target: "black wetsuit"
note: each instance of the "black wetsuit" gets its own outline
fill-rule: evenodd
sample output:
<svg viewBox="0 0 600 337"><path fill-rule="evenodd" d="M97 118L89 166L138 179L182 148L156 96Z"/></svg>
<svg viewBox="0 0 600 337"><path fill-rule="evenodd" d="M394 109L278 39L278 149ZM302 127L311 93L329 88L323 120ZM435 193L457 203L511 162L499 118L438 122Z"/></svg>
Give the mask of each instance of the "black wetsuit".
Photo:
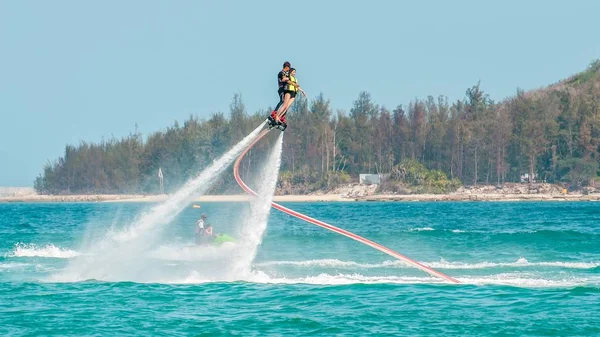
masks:
<svg viewBox="0 0 600 337"><path fill-rule="evenodd" d="M283 81L283 77L289 77L289 72L286 72L282 70L278 74L278 95L280 99L279 102L275 108L275 112L276 111L280 108L284 101L284 90L287 84L286 81Z"/></svg>

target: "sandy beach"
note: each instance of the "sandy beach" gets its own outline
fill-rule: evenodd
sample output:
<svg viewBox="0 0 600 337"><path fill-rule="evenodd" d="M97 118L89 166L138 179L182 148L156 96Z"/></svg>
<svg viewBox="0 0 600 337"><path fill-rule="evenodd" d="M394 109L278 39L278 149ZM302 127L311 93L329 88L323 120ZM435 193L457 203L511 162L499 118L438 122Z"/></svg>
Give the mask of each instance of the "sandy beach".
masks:
<svg viewBox="0 0 600 337"><path fill-rule="evenodd" d="M101 194L99 195L64 195L60 196L54 195L38 195L12 196L0 197L0 203L15 202L161 202L168 199L169 195L107 195ZM339 195L331 194L324 195L286 195L273 197L275 202L316 202L353 201L356 199L344 198ZM251 195L204 195L193 199L194 202L245 202L251 200Z"/></svg>
<svg viewBox="0 0 600 337"><path fill-rule="evenodd" d="M600 201L600 193L588 194L505 194L484 193L480 194L466 193L451 193L449 194L424 194L398 195L376 194L365 196L345 196L338 194L300 195L282 195L274 196L274 202L340 202L363 201L422 201L426 202L433 201ZM160 202L167 199L169 195L60 195L36 195L6 196L0 198L0 203L15 202L133 202ZM205 195L194 198L192 202L245 202L252 198L248 195L238 194L240 195Z"/></svg>
<svg viewBox="0 0 600 337"><path fill-rule="evenodd" d="M599 189L577 192L568 192L558 186L544 183L534 184L522 184L508 183L500 186L486 185L463 187L454 192L445 194L377 194L377 185L347 184L327 193L274 195L274 202L340 202L363 201L491 201L600 201L600 193ZM51 195L39 195L31 188L0 188L0 203L15 202L152 202L161 202L168 199L170 195L114 194ZM191 202L246 202L252 199L250 195L241 193L226 195L203 195L195 197Z"/></svg>

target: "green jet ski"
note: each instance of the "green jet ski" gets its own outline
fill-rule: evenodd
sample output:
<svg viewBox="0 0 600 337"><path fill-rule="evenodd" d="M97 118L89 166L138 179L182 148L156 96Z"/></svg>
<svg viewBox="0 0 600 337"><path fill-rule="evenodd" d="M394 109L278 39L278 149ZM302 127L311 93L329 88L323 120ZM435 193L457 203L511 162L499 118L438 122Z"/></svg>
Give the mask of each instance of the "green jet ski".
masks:
<svg viewBox="0 0 600 337"><path fill-rule="evenodd" d="M236 241L234 238L227 234L223 233L219 234L217 234L214 238L212 244L218 246L228 242L235 243Z"/></svg>

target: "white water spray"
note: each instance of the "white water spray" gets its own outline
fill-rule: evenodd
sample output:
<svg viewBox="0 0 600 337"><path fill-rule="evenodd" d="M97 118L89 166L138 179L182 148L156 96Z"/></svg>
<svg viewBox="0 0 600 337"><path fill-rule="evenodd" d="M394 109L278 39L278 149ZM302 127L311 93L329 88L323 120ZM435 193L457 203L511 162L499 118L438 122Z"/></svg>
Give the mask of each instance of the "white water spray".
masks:
<svg viewBox="0 0 600 337"><path fill-rule="evenodd" d="M107 236L85 249L85 256L74 261L60 274L54 275L53 279L59 281L74 281L90 279L146 281L163 277L164 272L156 268L152 261L147 260L146 253L156 248L156 243L159 238L156 229L172 221L192 200L195 196L204 193L216 182L217 178L256 137L262 130L265 123L263 123L220 158L214 161L210 166L188 182L167 200L139 216L125 230L109 232Z"/></svg>
<svg viewBox="0 0 600 337"><path fill-rule="evenodd" d="M240 278L246 278L250 275L251 269L251 264L257 254L258 246L262 243L262 238L267 226L267 223L276 186L280 166L283 140L283 133L281 133L277 140L261 173L257 180L259 185L258 192L258 196L251 201L250 206L250 213L243 222L240 229L239 238L238 249L234 257L233 269L234 275Z"/></svg>
<svg viewBox="0 0 600 337"><path fill-rule="evenodd" d="M189 181L166 201L156 206L136 220L131 227L115 236L116 240L125 241L135 239L149 230L157 226L171 222L192 200L195 195L200 195L204 193L216 182L217 178L256 137L263 128L265 121L263 123L225 154L214 162L197 176Z"/></svg>

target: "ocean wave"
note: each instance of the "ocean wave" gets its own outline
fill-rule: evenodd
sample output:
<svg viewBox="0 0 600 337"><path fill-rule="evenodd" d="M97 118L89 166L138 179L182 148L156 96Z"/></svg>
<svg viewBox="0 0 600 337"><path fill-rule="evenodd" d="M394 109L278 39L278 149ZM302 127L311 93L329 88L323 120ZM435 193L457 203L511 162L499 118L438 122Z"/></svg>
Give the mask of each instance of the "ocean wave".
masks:
<svg viewBox="0 0 600 337"><path fill-rule="evenodd" d="M397 276L367 276L359 274L331 274L323 273L315 276L311 276L295 278L277 277L271 277L267 275L255 274L249 281L257 283L278 284L301 284L324 285L341 285L364 284L413 284L420 283L424 284L441 283L446 283L443 280L431 277Z"/></svg>
<svg viewBox="0 0 600 337"><path fill-rule="evenodd" d="M552 267L578 269L592 269L600 267L600 262L564 262L560 261L544 262L530 262L524 258L520 258L514 262L478 262L474 263L458 262L450 262L443 260L435 262L420 262L430 267L438 269L479 269L505 267ZM257 267L280 266L315 267L348 268L374 269L381 268L412 268L402 261L396 260L392 261L388 260L381 263L362 263L351 261L344 261L336 259L314 259L316 260L294 261L268 261L255 264Z"/></svg>
<svg viewBox="0 0 600 337"><path fill-rule="evenodd" d="M445 283L441 279L425 276L421 277L403 276L366 276L359 274L331 274L323 273L315 276L297 277L293 278L281 277L273 277L261 271L254 271L249 275L239 279L221 280L228 282L237 282L241 281L250 283L267 284L302 284L325 285L340 285L363 284L392 284L403 283L407 284L422 283ZM198 284L219 282L194 271L188 277L178 280L173 280L167 283L176 284Z"/></svg>
<svg viewBox="0 0 600 337"><path fill-rule="evenodd" d="M424 263L433 268L444 269L483 269L487 268L510 267L553 267L577 269L592 269L600 266L600 262L563 262L559 261L541 262L530 262L524 258L520 258L515 262L488 262L470 263L441 261L437 262L426 262Z"/></svg>
<svg viewBox="0 0 600 337"><path fill-rule="evenodd" d="M38 247L37 245L32 243L28 244L20 243L16 243L12 251L6 254L5 257L34 257L57 258L62 258L66 259L75 257L81 255L79 252L69 249L58 247L52 244L47 245L42 247Z"/></svg>
<svg viewBox="0 0 600 337"><path fill-rule="evenodd" d="M55 267L38 263L27 263L11 262L6 263L0 263L0 272L28 272L43 273L55 271L56 269Z"/></svg>
<svg viewBox="0 0 600 337"><path fill-rule="evenodd" d="M322 273L316 276L296 277L292 278L284 277L276 277L270 276L263 272L256 271L249 277L241 281L263 284L299 284L322 285L342 285L365 284L447 284L444 280L438 278L423 276L424 277L406 276L366 276L358 273L350 274L334 274ZM462 284L473 285L500 285L529 288L552 288L586 286L596 286L600 285L600 279L596 278L573 277L569 278L553 279L531 277L527 277L520 273L505 273L495 275L472 277L456 277ZM174 281L168 283L181 283L186 284L207 283L214 282L193 272L190 276L182 280Z"/></svg>
<svg viewBox="0 0 600 337"><path fill-rule="evenodd" d="M519 274L504 273L495 275L472 277L458 277L457 279L464 284L483 285L502 285L527 288L558 288L584 286L600 286L600 278L573 277L557 279L553 279L530 277L525 277Z"/></svg>
<svg viewBox="0 0 600 337"><path fill-rule="evenodd" d="M428 231L432 231L436 230L430 227L418 227L416 228L411 228L407 231L412 232Z"/></svg>
<svg viewBox="0 0 600 337"><path fill-rule="evenodd" d="M63 273L51 275L46 281L48 282L71 283L92 280L107 282L123 282L173 284L197 284L243 282L253 284L274 284L291 285L298 284L321 285L325 286L332 285L377 284L448 284L445 280L427 275L420 276L384 275L364 275L360 273L320 273L316 275L296 276L283 276L269 273L259 270L254 270L249 274L228 274L216 275L206 269L190 270L186 275L169 273L152 274L142 278L123 278L106 274L100 277L83 277L78 274ZM589 286L594 287L600 287L600 276L567 276L563 274L549 275L539 275L535 273L511 272L480 276L468 276L452 275L464 285L497 285L530 288L551 288Z"/></svg>
<svg viewBox="0 0 600 337"><path fill-rule="evenodd" d="M7 271L13 269L22 269L31 266L31 264L23 263L16 263L11 262L7 263L0 263L0 271Z"/></svg>
<svg viewBox="0 0 600 337"><path fill-rule="evenodd" d="M437 235L439 236L449 232L457 234L466 233L476 235L532 235L553 236L558 235L562 236L566 235L571 236L596 236L600 235L597 231L589 230L559 229L561 230L539 229L514 229L510 230L500 229L489 229L485 230L479 229L444 229L429 227L415 227L413 228L403 229L402 232L426 232L422 234Z"/></svg>

